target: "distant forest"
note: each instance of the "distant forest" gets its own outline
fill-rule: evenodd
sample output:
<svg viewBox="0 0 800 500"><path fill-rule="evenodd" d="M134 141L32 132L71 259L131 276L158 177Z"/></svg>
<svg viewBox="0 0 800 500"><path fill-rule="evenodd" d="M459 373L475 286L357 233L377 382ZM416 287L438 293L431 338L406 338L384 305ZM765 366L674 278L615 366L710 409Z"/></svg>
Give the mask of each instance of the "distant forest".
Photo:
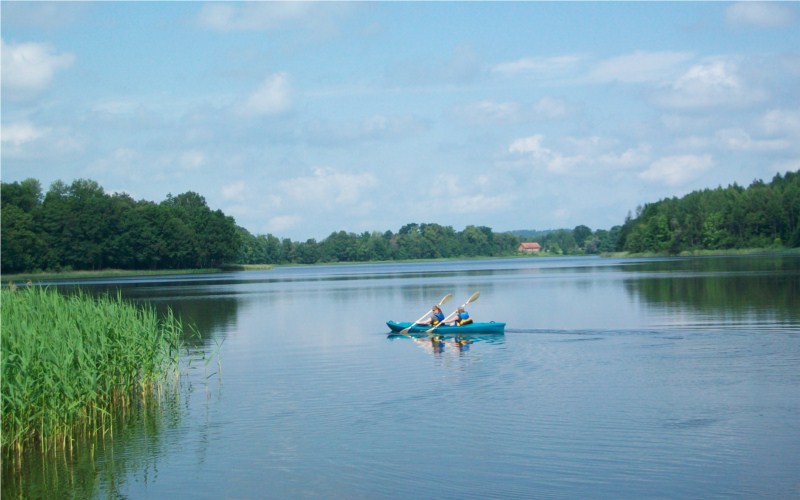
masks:
<svg viewBox="0 0 800 500"><path fill-rule="evenodd" d="M720 250L727 249L800 247L800 171L775 176L769 184L757 180L746 188L734 184L726 188L707 189L693 192L681 198L666 199L637 208L636 217L628 217L620 230L618 246L620 250L633 253L652 252L673 254L693 250Z"/></svg>
<svg viewBox="0 0 800 500"><path fill-rule="evenodd" d="M583 224L566 230L495 232L489 227L469 225L461 231L434 223L408 223L395 232L334 232L320 242L314 239L298 242L269 235L253 235L219 210L211 210L201 195L189 191L158 203L142 200L137 201L125 194L108 194L93 180L78 179L69 185L57 180L45 194L36 179L0 184L2 273L46 271L116 269L144 270L209 268L240 264L301 264L515 255L521 241L537 241L544 253L562 255L609 253L615 251L669 253L674 254L688 250L800 246L800 172L777 175L768 185L758 180L745 189L737 185L695 192L680 199L667 199L638 208L635 217L629 216L621 226L593 231Z"/></svg>

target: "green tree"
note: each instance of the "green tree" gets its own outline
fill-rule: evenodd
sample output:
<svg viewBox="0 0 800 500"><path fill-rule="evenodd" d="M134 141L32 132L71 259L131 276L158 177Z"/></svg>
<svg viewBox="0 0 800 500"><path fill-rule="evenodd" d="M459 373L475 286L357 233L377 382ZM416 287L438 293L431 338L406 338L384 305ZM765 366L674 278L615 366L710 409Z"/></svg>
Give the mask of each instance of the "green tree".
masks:
<svg viewBox="0 0 800 500"><path fill-rule="evenodd" d="M769 184L759 180L753 182L746 189L736 184L727 187L693 192L681 198L666 199L646 205L637 210L636 218L627 217L620 234L620 246L631 252L642 252L646 251L675 253L690 249L716 249L781 246L800 246L800 232L797 227L800 210L800 188L798 184L798 172L789 172L784 176L776 175Z"/></svg>
<svg viewBox="0 0 800 500"><path fill-rule="evenodd" d="M27 179L19 183L0 183L0 208L2 215L0 225L0 246L2 250L2 272L17 272L39 268L43 263L41 257L45 250L45 245L36 223L35 217L41 209L42 197L41 185L36 179Z"/></svg>
<svg viewBox="0 0 800 500"><path fill-rule="evenodd" d="M584 250L587 239L592 235L592 230L588 227L584 225L578 225L573 230L573 238L577 247Z"/></svg>
<svg viewBox="0 0 800 500"><path fill-rule="evenodd" d="M39 268L41 264L37 257L41 254L44 246L43 242L37 233L36 228L32 214L26 212L17 206L10 204L5 204L2 209L2 224L0 234L0 245L2 249L2 269L3 273L18 272Z"/></svg>
<svg viewBox="0 0 800 500"><path fill-rule="evenodd" d="M319 256L322 261L329 262L355 262L357 259L357 236L352 233L348 233L344 231L339 231L333 233L320 243L319 247Z"/></svg>
<svg viewBox="0 0 800 500"><path fill-rule="evenodd" d="M490 241L485 232L480 228L473 225L469 225L460 233L461 246L463 254L469 256L473 256L490 255Z"/></svg>

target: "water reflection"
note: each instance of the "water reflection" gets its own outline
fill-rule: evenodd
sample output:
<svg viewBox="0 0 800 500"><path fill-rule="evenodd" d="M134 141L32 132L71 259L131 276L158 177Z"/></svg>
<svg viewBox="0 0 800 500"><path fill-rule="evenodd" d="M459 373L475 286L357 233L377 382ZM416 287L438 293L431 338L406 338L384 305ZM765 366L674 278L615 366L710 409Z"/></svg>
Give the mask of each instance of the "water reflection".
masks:
<svg viewBox="0 0 800 500"><path fill-rule="evenodd" d="M224 341L228 331L236 329L240 301L233 297L226 298L216 297L205 297L189 300L163 300L157 301L147 300L157 311L163 314L169 308L187 324L193 328L186 332L185 341L189 345L197 347L202 345L207 346L215 344L220 344Z"/></svg>
<svg viewBox="0 0 800 500"><path fill-rule="evenodd" d="M167 281L163 278L152 281L140 279L115 282L105 280L70 282L60 282L52 285L67 293L75 289L80 288L96 296L121 294L124 300L153 307L159 315L165 315L169 309L184 322L185 329L184 341L189 345L196 347L220 344L224 341L227 330L235 329L240 301L237 292L231 289L220 289L220 284L208 285L206 280L190 280L197 282L193 285L186 285L188 278L181 276L178 282Z"/></svg>
<svg viewBox="0 0 800 500"><path fill-rule="evenodd" d="M393 342L396 341L404 342L408 341L412 342L423 350L437 357L441 357L448 354L452 355L463 356L469 353L474 349L478 349L483 345L501 345L505 343L505 336L501 334L487 335L474 334L466 335L445 334L439 335L417 335L415 334L407 335L395 333L387 334L387 339Z"/></svg>
<svg viewBox="0 0 800 500"><path fill-rule="evenodd" d="M169 498L180 495L235 498L274 497L401 498L423 495L438 498L503 497L710 497L763 495L785 497L796 490L800 337L783 331L800 332L800 256L792 258L669 259L533 258L506 260L281 268L270 271L94 283L97 292L122 290L124 298L171 309L198 327L204 337L196 351L213 351L222 338L221 365L196 362L190 371L193 388L185 387L179 402L147 421L131 422L130 437L107 444L85 443L70 460L33 462L29 471L3 467L3 496ZM444 310L448 313L478 289L483 295L468 308L477 321L507 321L506 335L469 336L470 344L386 334L385 321L415 319L447 293L455 294ZM423 463L458 464L454 477L419 474ZM731 336L726 328L743 325Z"/></svg>
<svg viewBox="0 0 800 500"><path fill-rule="evenodd" d="M708 316L725 317L735 320L751 319L757 322L774 321L796 324L800 319L800 275L797 264L797 258L787 257L768 258L684 259L671 262L657 262L642 264L636 266L647 274L638 274L624 280L625 289L630 295L656 307L679 308Z"/></svg>
<svg viewBox="0 0 800 500"><path fill-rule="evenodd" d="M138 402L131 407L121 408L107 417L113 420L112 431L107 435L78 437L66 450L41 455L35 448L24 453L21 457L3 452L2 469L2 498L125 498L121 492L132 478L146 482L157 479L160 458L166 453L168 445L164 437L166 433L179 427L182 419L179 396L165 393L160 400L152 399L145 404Z"/></svg>

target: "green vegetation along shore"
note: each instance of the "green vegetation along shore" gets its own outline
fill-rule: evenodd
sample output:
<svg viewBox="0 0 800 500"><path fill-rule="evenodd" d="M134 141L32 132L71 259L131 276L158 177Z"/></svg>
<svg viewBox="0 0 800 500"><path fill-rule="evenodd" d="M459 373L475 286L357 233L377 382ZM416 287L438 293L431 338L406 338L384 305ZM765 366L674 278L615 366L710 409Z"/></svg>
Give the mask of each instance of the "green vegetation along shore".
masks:
<svg viewBox="0 0 800 500"><path fill-rule="evenodd" d="M436 223L408 223L396 231L351 233L337 230L320 241L311 238L301 242L270 235L253 235L219 210L211 210L202 196L192 192L171 196L159 203L133 199L123 194L108 195L95 181L80 179L69 185L57 180L44 195L40 183L36 179L0 184L2 216L0 234L3 256L0 267L3 274L114 269L155 271L236 266L391 261L451 258L500 257L519 255L521 242L537 242L542 253L561 255L605 254L624 251L634 254L680 255L685 252L720 251L754 248L800 248L800 171L775 175L771 182L755 181L747 188L737 185L693 192L681 198L665 199L639 207L621 225L595 230L583 225L565 229L495 232L490 227L469 225L462 230Z"/></svg>
<svg viewBox="0 0 800 500"><path fill-rule="evenodd" d="M42 451L68 448L76 435L110 433L111 411L118 407L130 406L134 400L153 398L178 372L178 358L184 332L183 323L170 312L160 318L152 308L134 306L123 301L120 295L95 298L82 291L65 296L48 288L11 286L2 290L2 451L21 453L29 446L39 447Z"/></svg>

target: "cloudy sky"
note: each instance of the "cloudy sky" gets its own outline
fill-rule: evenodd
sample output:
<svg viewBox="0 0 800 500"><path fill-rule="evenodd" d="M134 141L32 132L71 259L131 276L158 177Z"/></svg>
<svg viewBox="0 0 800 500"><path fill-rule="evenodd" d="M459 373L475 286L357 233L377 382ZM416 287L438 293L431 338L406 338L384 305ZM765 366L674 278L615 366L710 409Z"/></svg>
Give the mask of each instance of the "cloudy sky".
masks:
<svg viewBox="0 0 800 500"><path fill-rule="evenodd" d="M777 173L800 170L800 3L557 3L433 2L273 3L127 2L48 3L2 2L2 181L11 182L34 177L47 189L54 180L94 179L106 190L158 202L168 195L196 191L251 232L296 240L322 239L334 231L395 231L408 222L436 222L460 230L469 224L489 226L494 230L570 228L580 224L603 230L618 224L639 205L699 189L770 179Z"/></svg>

